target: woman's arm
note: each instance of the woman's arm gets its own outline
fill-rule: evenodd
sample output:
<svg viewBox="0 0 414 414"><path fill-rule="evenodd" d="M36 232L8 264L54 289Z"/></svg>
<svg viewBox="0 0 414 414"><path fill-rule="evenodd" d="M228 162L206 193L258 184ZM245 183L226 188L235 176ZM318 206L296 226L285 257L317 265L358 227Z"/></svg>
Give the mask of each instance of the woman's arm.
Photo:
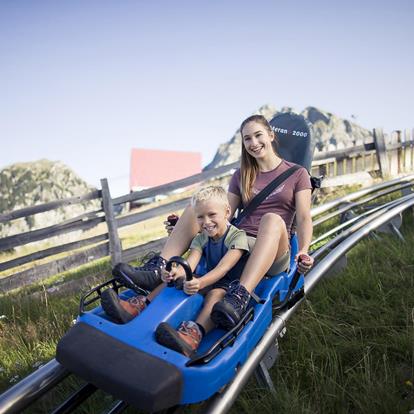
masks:
<svg viewBox="0 0 414 414"><path fill-rule="evenodd" d="M230 219L233 217L235 212L240 205L241 203L241 198L235 194L230 192L227 193L227 194L230 207L231 210Z"/></svg>
<svg viewBox="0 0 414 414"><path fill-rule="evenodd" d="M299 251L307 254L312 238L313 228L312 224L311 211L311 189L307 189L298 192L295 194L296 214L297 233L299 245Z"/></svg>
<svg viewBox="0 0 414 414"><path fill-rule="evenodd" d="M313 228L311 214L311 192L310 188L305 190L299 191L295 194L296 214L297 233L298 239L299 249L297 257L303 254L308 254L309 247L312 240ZM303 266L299 268L303 272L309 270L313 263L313 259L308 256L309 260L305 260Z"/></svg>

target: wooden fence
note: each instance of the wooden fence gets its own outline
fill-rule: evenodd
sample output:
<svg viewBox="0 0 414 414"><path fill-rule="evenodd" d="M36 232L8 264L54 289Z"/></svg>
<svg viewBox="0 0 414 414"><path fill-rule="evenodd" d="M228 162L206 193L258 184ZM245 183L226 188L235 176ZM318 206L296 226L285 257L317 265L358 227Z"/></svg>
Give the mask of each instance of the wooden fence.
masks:
<svg viewBox="0 0 414 414"><path fill-rule="evenodd" d="M321 153L316 152L312 164L312 174L327 177L333 177L355 173L363 171L372 173L377 172L382 177L391 177L414 170L414 130L395 131L390 134L384 134L381 129L374 129L372 137L367 138L366 142L357 142L355 146Z"/></svg>
<svg viewBox="0 0 414 414"><path fill-rule="evenodd" d="M11 270L12 274L0 279L0 291L7 291L42 280L48 277L110 255L112 264L122 261L128 262L150 250L159 250L166 239L157 240L127 249L122 249L118 233L119 229L154 217L163 216L185 207L190 199L185 198L141 212L115 217L114 207L164 194L212 179L230 175L239 163L237 162L167 184L112 199L106 178L101 180L101 189L79 196L0 214L0 223L4 223L66 206L93 200L100 200L101 208L44 228L6 237L0 239L0 251L7 251L26 244L45 240L55 236L81 230L85 231L103 222L107 223L107 230L102 234L77 241L59 245L9 260L0 262L0 272ZM414 170L413 131L398 131L386 136L380 129L375 129L372 139L350 148L315 154L312 170L312 175L322 175L329 177L352 174L364 171L384 177L389 177ZM35 262L61 253L67 253L66 257L50 261L44 264L39 264ZM20 265L34 265L28 269L19 271Z"/></svg>

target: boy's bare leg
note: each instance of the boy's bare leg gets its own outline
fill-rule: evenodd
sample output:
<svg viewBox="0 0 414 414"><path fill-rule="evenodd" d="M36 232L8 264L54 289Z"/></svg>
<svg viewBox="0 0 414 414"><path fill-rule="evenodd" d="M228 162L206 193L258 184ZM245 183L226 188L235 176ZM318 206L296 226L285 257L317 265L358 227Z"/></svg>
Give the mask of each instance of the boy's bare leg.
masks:
<svg viewBox="0 0 414 414"><path fill-rule="evenodd" d="M282 218L278 215L271 213L267 213L262 217L259 228L258 233L254 247L245 266L240 279L240 283L246 288L249 293L253 291L266 273L274 261L285 253L289 248L289 240L285 224Z"/></svg>
<svg viewBox="0 0 414 414"><path fill-rule="evenodd" d="M199 315L196 320L196 322L204 327L206 333L213 329L215 325L210 318L211 312L214 305L216 303L223 299L226 292L224 289L218 288L210 291L205 298L203 307Z"/></svg>
<svg viewBox="0 0 414 414"><path fill-rule="evenodd" d="M189 204L185 209L166 242L161 252L161 256L168 261L172 256L181 255L186 252L192 240L199 231L199 227L197 224L193 208Z"/></svg>

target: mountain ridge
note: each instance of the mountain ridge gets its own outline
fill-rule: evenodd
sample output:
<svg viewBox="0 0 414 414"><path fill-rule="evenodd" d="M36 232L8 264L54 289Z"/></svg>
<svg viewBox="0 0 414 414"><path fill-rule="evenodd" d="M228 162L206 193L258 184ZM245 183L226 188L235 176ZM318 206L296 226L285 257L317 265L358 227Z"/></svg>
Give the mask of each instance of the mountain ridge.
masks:
<svg viewBox="0 0 414 414"><path fill-rule="evenodd" d="M343 119L329 112L321 110L313 106L306 107L303 111L299 112L290 107L282 107L279 111L272 105L266 104L259 108L254 114L260 114L270 121L277 113L294 112L303 115L310 125L313 132L313 142L315 146L315 152L329 151L333 150L340 149L362 144L368 137L372 137L372 132L347 119ZM226 142L220 145L213 159L203 170L207 170L238 161L240 158L241 138L240 131L238 128L234 135Z"/></svg>
<svg viewBox="0 0 414 414"><path fill-rule="evenodd" d="M61 162L42 159L34 162L19 162L8 166L0 170L0 214L57 200L83 195L95 189L84 181L70 168ZM70 217L77 216L93 208L99 208L99 201L91 201L59 208L27 217L14 220L0 224L0 237L4 237L59 223ZM77 238L75 234L67 240Z"/></svg>

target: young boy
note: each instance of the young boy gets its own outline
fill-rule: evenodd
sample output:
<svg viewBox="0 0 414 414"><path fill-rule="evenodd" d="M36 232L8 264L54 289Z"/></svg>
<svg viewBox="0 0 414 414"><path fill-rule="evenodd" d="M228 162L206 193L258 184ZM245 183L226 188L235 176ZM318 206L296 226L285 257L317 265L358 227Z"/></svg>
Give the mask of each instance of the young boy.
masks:
<svg viewBox="0 0 414 414"><path fill-rule="evenodd" d="M193 240L190 246L190 252L187 260L193 272L203 256L205 260L207 271L204 275L183 283L184 292L190 295L200 293L207 294L205 300L203 308L195 321L183 321L177 331L166 323L161 323L156 330L156 337L158 342L188 356L197 349L203 335L215 326L210 318L211 310L215 303L221 300L229 288L232 281L237 280L247 258L248 244L245 232L229 224L230 210L226 192L221 186L209 186L200 190L191 198L197 221L200 227L200 232ZM113 289L108 289L102 293L102 306L108 315L122 323L127 322L139 314L166 285L162 284L153 291L147 298L143 296L137 296L125 301L120 299ZM168 282L184 277L184 272L182 268L176 267L169 272L162 275L163 282Z"/></svg>
<svg viewBox="0 0 414 414"><path fill-rule="evenodd" d="M192 203L201 232L194 238L190 246L190 253L187 260L193 272L202 257L205 257L207 272L202 276L194 278L190 282L185 281L183 286L184 292L191 295L200 292L206 295L203 308L195 321L183 321L176 330L167 323L163 322L156 329L156 341L189 357L198 347L204 334L216 327L210 318L211 311L214 304L222 299L229 288L232 281L238 279L248 251L248 246L246 233L229 224L230 210L226 192L221 186L210 186L200 190L192 197ZM183 268L176 267L167 275L162 277L167 282L184 276Z"/></svg>

